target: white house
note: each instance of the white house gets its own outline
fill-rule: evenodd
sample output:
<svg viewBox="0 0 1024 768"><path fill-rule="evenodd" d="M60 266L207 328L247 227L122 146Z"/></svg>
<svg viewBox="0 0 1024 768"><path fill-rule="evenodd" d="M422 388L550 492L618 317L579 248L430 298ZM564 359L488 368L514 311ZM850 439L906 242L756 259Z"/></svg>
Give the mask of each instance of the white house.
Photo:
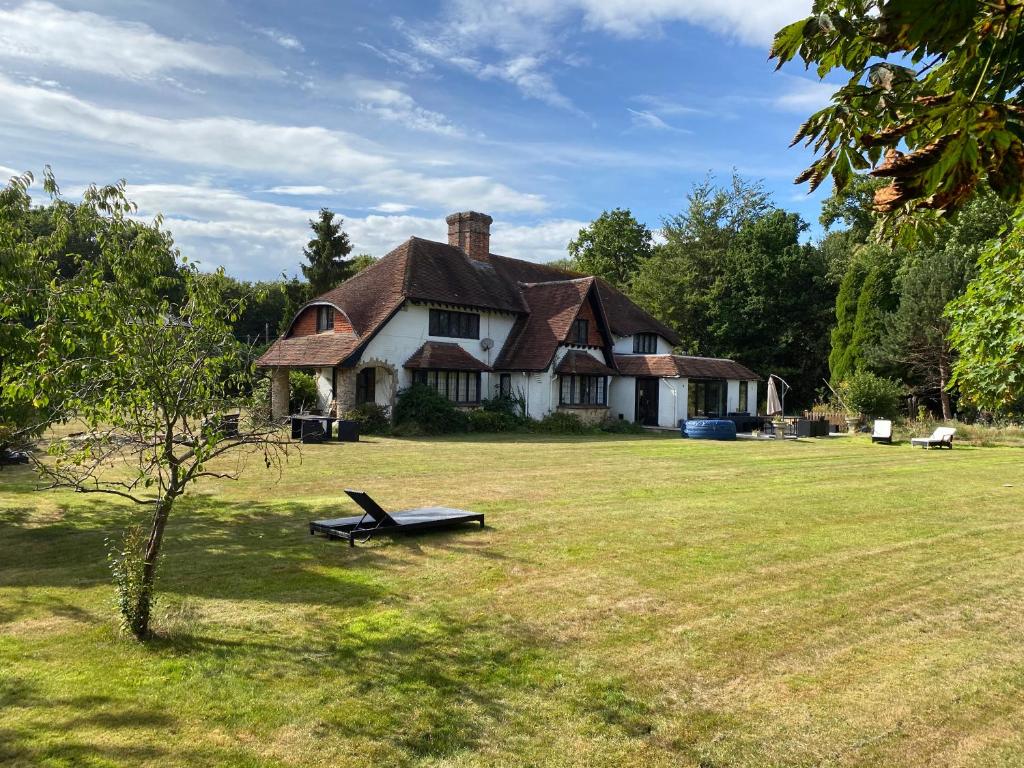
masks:
<svg viewBox="0 0 1024 768"><path fill-rule="evenodd" d="M392 406L398 391L418 381L431 386L461 406L472 407L499 393L521 394L530 417L540 418L556 410L570 411L589 421L624 419L652 426L673 427L683 418L756 412L758 376L735 361L672 355L678 336L602 279L577 275L552 267L489 253L491 217L474 211L448 215L449 244L411 238L370 267L302 307L287 330L258 361L272 373L272 412L279 417L288 413L288 368L315 369L323 412L343 412L367 401Z"/></svg>

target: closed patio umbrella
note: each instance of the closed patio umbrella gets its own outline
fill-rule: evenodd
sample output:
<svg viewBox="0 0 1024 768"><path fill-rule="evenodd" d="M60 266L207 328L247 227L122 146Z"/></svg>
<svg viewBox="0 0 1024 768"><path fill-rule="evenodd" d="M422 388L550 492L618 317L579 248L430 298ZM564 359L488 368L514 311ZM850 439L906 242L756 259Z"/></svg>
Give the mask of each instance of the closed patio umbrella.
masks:
<svg viewBox="0 0 1024 768"><path fill-rule="evenodd" d="M784 415L784 401L785 395L790 387L782 378L771 373L769 380L767 391L767 416ZM777 380L780 386L775 385Z"/></svg>

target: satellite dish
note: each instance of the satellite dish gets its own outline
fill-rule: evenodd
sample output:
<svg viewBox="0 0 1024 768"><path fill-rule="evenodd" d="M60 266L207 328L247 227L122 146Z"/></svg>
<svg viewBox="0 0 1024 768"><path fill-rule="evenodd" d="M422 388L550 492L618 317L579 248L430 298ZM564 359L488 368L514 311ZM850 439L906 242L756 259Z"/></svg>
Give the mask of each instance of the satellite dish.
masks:
<svg viewBox="0 0 1024 768"><path fill-rule="evenodd" d="M481 348L485 351L489 350L493 347L494 343L493 339L485 337L480 342Z"/></svg>

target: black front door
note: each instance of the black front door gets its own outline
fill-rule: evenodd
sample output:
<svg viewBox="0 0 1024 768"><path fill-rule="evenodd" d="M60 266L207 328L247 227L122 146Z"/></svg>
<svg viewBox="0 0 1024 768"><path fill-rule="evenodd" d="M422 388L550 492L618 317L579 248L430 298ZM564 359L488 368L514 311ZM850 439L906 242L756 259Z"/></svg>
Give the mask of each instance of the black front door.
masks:
<svg viewBox="0 0 1024 768"><path fill-rule="evenodd" d="M636 422L646 426L658 426L658 402L659 382L658 378L636 378Z"/></svg>

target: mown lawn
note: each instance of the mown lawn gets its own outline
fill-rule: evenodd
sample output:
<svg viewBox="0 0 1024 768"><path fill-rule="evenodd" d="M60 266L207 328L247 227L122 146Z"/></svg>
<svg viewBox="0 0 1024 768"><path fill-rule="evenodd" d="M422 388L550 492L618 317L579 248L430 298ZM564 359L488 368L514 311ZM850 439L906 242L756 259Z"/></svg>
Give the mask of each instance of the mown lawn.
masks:
<svg viewBox="0 0 1024 768"><path fill-rule="evenodd" d="M103 542L125 522L129 509L107 499L37 492L27 470L0 471L0 765L474 766L933 766L1024 765L1024 453L1021 449L960 447L943 452L871 445L864 437L779 443L709 443L657 437L529 438L371 439L357 445L308 446L278 477L254 461L243 481L204 484L171 522L160 583L159 638L141 646L118 636ZM365 487L389 507L441 502L487 513L488 527L377 542L357 549L307 536L306 520L350 510L340 491L347 486Z"/></svg>

